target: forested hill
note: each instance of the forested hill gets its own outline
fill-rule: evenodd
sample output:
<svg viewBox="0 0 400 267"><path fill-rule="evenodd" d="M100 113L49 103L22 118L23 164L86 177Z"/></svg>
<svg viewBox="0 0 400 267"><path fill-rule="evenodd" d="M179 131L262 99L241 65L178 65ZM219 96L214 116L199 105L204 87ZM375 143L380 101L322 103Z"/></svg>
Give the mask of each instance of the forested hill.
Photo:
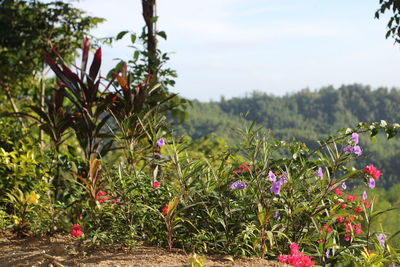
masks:
<svg viewBox="0 0 400 267"><path fill-rule="evenodd" d="M339 88L327 87L314 91L306 89L299 92L280 97L255 92L245 97L226 100L222 98L219 102L202 103L197 101L193 101L193 107L189 108L190 119L184 125L184 131L195 139L213 133L230 141L234 141L236 137L231 129L241 128L240 114L247 114L246 120L254 120L260 125L264 126L271 131L274 137L281 139L290 139L294 137L311 145L317 139L336 132L340 128L356 126L358 122L373 122L383 120L390 122L400 122L400 89L379 88L374 90L367 86L355 84L343 86ZM399 136L388 142L382 137L375 143L364 137L366 149L370 151L369 157L374 157L373 161L379 166L384 165L384 169L391 177L387 177L388 186L395 180L400 183L400 175L396 175L400 170L400 145Z"/></svg>

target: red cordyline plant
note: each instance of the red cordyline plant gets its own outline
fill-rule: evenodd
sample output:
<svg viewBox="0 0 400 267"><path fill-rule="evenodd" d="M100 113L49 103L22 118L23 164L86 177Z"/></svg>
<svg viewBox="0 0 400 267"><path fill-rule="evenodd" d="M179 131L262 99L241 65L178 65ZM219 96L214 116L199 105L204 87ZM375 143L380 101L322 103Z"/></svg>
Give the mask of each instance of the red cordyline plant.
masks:
<svg viewBox="0 0 400 267"><path fill-rule="evenodd" d="M86 73L90 46L89 41L86 37L83 41L82 52L82 63L79 69L80 73L75 73L68 67L62 63L58 64L46 51L43 55L46 62L54 72L59 80L59 84L62 89L62 93L71 101L75 109L75 118L74 122L71 126L75 131L76 136L84 152L86 159L89 160L93 154L105 155L111 148L113 140L111 139L112 135L105 126L111 115L105 111L112 100L112 96L105 93L109 86L100 92L101 79L99 75L102 55L99 47L95 53L89 69L89 73ZM58 55L57 50L53 47L53 52Z"/></svg>

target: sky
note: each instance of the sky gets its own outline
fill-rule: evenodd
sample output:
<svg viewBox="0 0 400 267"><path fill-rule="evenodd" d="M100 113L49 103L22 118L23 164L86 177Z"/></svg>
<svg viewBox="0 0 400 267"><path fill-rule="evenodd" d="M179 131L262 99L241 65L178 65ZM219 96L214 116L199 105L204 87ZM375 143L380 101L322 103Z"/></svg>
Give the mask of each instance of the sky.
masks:
<svg viewBox="0 0 400 267"><path fill-rule="evenodd" d="M394 45L393 39L385 39L387 16L380 20L375 19L374 15L379 6L378 0L204 0L157 0L157 29L167 32L167 41L159 40L159 47L162 51L170 53L170 60L167 65L178 72L177 84L170 91L190 99L197 99L203 101L218 100L223 96L228 99L234 97L241 97L254 91L277 95L290 94L305 88L315 89L331 85L337 87L343 84L361 83L376 88L382 86L389 87L400 87L400 45ZM97 37L106 37L115 36L119 31L128 30L140 33L144 23L141 12L141 0L82 0L73 4L91 15L106 18L106 22L98 26L92 33ZM103 46L103 75L116 63L115 58L130 59L134 51L128 47L130 41L126 38L110 47Z"/></svg>

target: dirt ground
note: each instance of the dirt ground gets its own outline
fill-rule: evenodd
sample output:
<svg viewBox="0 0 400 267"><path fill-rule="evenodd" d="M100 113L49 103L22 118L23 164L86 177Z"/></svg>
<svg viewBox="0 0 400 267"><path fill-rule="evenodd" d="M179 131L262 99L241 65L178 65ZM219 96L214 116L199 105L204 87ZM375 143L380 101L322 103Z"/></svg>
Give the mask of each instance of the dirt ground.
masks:
<svg viewBox="0 0 400 267"><path fill-rule="evenodd" d="M0 266L20 267L42 266L49 267L72 266L150 266L190 266L188 260L190 256L179 250L170 252L162 248L142 246L128 251L118 250L114 251L100 250L83 250L77 241L68 236L64 236L37 238L15 238L10 235L3 234L0 237ZM205 266L234 266L239 267L274 266L279 267L288 265L255 258L235 258L223 256L206 256Z"/></svg>

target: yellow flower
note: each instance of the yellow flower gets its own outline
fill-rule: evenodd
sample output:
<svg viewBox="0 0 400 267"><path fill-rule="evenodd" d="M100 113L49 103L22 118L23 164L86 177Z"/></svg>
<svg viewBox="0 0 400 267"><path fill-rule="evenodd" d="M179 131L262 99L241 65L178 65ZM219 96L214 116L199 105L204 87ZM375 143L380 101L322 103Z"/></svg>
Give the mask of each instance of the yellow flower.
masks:
<svg viewBox="0 0 400 267"><path fill-rule="evenodd" d="M38 200L40 197L40 195L39 195L32 191L33 192L31 192L26 196L26 200L27 204L38 204Z"/></svg>

